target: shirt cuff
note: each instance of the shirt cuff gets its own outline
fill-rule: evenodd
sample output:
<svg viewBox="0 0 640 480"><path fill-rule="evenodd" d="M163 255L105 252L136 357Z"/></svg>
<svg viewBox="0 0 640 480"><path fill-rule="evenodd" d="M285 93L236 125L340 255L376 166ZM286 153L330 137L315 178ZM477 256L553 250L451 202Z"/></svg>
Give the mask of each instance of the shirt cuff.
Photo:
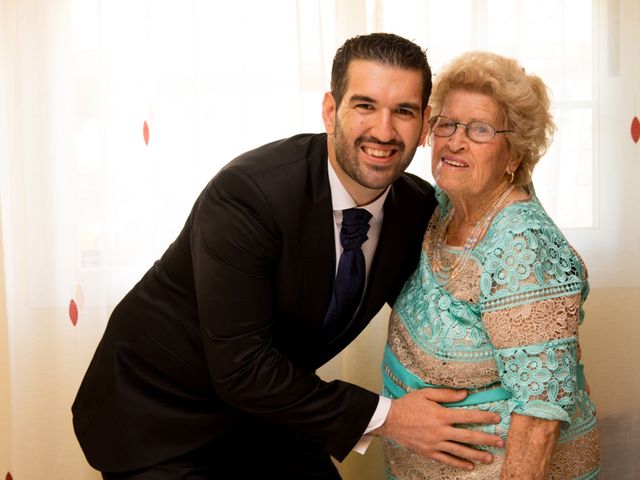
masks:
<svg viewBox="0 0 640 480"><path fill-rule="evenodd" d="M370 432L383 425L386 419L390 409L392 400L380 395L378 404L370 421L363 435L353 449L353 451L361 454L365 454L373 438L373 435L368 435Z"/></svg>

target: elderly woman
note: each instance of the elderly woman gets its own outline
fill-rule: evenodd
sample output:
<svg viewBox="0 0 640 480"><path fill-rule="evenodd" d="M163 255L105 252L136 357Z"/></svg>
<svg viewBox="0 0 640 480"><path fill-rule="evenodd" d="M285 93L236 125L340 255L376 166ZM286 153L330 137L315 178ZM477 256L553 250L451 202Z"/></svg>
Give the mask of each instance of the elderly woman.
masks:
<svg viewBox="0 0 640 480"><path fill-rule="evenodd" d="M494 462L467 472L425 459L388 440L384 445L387 474L390 479L597 479L599 472L599 445L594 408L585 389L578 340L578 327L583 318L583 306L588 290L586 266L539 203L531 183L532 170L547 147L555 127L549 111L550 103L545 85L537 76L527 74L516 61L490 53L472 52L458 57L437 76L431 101L433 116L430 120L433 176L436 182L439 205L425 234L421 262L393 306L383 364L384 394L395 399L408 392L432 385L469 389L468 397L450 408L479 408L498 413L503 418L499 425L474 427L506 438L506 449L493 449Z"/></svg>

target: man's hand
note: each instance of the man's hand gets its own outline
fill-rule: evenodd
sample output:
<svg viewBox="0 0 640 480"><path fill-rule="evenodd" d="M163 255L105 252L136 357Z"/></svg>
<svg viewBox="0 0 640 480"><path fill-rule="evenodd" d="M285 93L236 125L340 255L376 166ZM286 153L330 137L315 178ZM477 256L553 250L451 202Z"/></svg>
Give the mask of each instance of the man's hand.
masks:
<svg viewBox="0 0 640 480"><path fill-rule="evenodd" d="M493 413L478 410L447 408L438 404L443 403L463 401L467 394L466 390L426 388L418 391L412 392L392 402L385 424L371 433L390 438L402 446L433 460L456 467L472 470L476 462L490 463L493 459L491 454L473 448L464 444L503 447L503 442L500 437L455 426L457 424L497 424L500 420L499 416Z"/></svg>

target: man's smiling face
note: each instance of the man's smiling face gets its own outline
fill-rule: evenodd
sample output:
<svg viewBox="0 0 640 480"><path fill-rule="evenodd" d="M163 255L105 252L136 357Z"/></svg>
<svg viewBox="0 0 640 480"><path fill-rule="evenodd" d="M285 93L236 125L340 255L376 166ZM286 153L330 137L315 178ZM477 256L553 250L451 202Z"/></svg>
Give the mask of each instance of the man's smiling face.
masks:
<svg viewBox="0 0 640 480"><path fill-rule="evenodd" d="M422 93L422 77L420 71L400 68L371 61L357 60L349 65L347 88L341 104L337 108L331 94L326 95L323 104L323 114L326 128L329 135L329 156L337 175L355 200L373 200L402 174L412 160L418 145L424 143L427 131L426 112L421 111Z"/></svg>

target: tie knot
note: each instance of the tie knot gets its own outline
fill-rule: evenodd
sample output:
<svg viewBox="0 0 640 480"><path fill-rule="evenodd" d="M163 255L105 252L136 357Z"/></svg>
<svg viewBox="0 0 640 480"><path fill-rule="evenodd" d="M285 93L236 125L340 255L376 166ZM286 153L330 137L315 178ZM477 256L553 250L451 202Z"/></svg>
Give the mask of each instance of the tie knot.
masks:
<svg viewBox="0 0 640 480"><path fill-rule="evenodd" d="M367 238L367 233L369 229L369 220L373 217L371 213L364 209L358 208L343 210L343 216L342 225L340 233L340 240L344 250L360 248Z"/></svg>

